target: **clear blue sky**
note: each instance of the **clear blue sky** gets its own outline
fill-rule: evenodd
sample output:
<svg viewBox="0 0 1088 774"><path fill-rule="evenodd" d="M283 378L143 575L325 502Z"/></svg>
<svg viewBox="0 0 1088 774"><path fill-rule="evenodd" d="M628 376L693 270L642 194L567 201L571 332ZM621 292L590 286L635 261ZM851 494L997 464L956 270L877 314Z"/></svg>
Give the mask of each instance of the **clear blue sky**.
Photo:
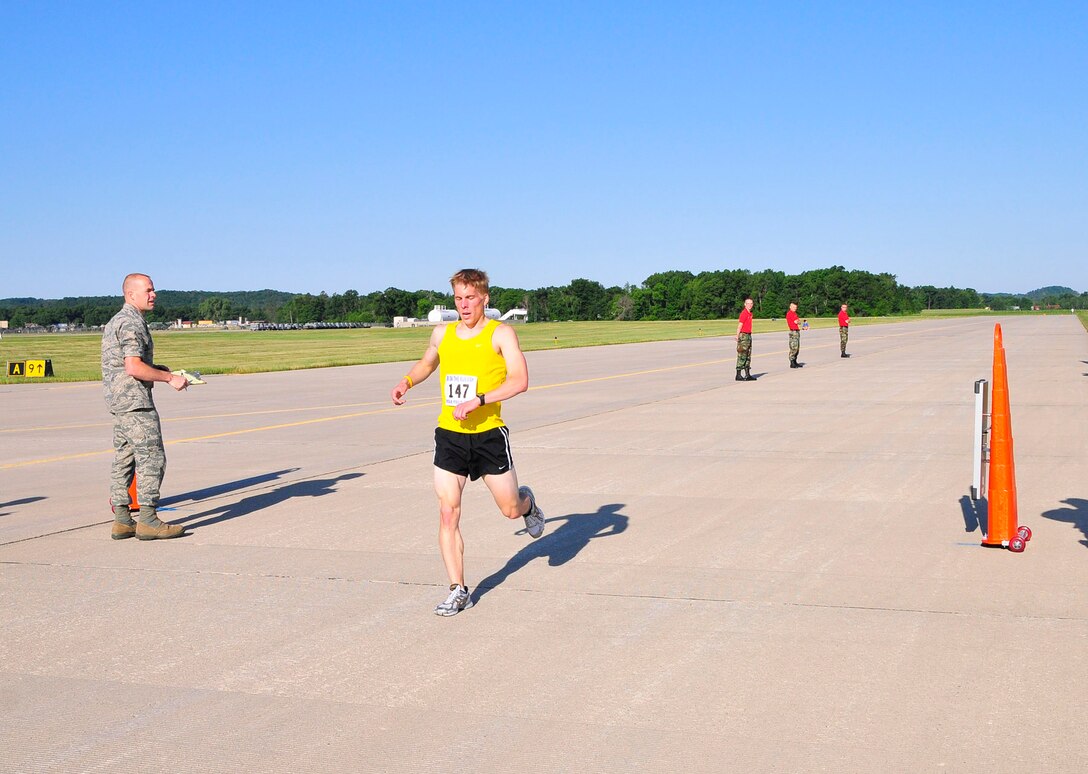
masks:
<svg viewBox="0 0 1088 774"><path fill-rule="evenodd" d="M896 274L900 282L1019 292L1053 284L1088 289L1088 2L522 2L250 3L64 2L0 1L0 297L113 294L126 271L148 271L160 289L327 291L442 288L453 269L480 265L500 286L543 287L585 277L608 285L637 284L660 269L774 268L790 273L834 265Z"/></svg>

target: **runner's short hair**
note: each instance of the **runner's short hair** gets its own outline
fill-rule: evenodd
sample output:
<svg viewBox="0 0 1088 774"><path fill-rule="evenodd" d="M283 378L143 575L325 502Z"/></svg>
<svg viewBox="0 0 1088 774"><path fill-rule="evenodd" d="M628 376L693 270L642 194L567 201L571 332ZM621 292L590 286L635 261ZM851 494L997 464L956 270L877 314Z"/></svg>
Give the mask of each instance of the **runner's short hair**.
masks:
<svg viewBox="0 0 1088 774"><path fill-rule="evenodd" d="M488 276L484 271L477 269L462 269L454 274L450 279L451 287L460 284L475 288L481 295L489 295L489 280Z"/></svg>

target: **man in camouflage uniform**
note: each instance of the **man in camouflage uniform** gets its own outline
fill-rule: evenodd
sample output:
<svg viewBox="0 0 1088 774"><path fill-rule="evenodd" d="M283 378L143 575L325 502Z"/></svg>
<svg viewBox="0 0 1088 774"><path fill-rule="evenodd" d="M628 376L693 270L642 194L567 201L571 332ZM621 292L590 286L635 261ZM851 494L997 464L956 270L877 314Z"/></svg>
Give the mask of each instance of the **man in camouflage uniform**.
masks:
<svg viewBox="0 0 1088 774"><path fill-rule="evenodd" d="M154 308L156 295L151 278L143 274L129 274L123 282L125 304L103 329L101 360L105 400L114 420L114 438L115 458L112 466L110 495L115 517L111 533L113 540L134 537L144 540L178 537L184 533L184 526L164 523L157 516L157 505L166 462L159 417L152 398L153 382L166 382L179 391L186 389L188 382L184 376L171 374L167 367L154 365L152 337L143 315ZM135 473L139 508L138 521L132 519L128 488Z"/></svg>
<svg viewBox="0 0 1088 774"><path fill-rule="evenodd" d="M752 311L755 302L749 297L745 297L744 304L739 316L736 338L737 348L736 374L735 381L754 381L757 377L751 376L751 360L753 320Z"/></svg>
<svg viewBox="0 0 1088 774"><path fill-rule="evenodd" d="M839 331L840 339L840 358L846 358L850 357L846 351L849 333L850 318L847 311L848 305L843 303L838 314Z"/></svg>
<svg viewBox="0 0 1088 774"><path fill-rule="evenodd" d="M790 368L798 368L803 367L803 364L798 362L799 349L800 345L800 334L801 330L797 313L797 304L791 301L786 317L788 332L788 336L789 358Z"/></svg>

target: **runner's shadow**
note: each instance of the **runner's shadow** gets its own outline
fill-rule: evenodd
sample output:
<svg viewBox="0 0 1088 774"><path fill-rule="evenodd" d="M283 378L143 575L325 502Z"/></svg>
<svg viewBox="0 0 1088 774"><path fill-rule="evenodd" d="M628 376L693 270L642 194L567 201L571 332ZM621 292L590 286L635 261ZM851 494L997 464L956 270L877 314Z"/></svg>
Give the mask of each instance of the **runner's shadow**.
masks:
<svg viewBox="0 0 1088 774"><path fill-rule="evenodd" d="M498 587L512 575L537 558L547 557L549 566L560 566L570 561L587 546L592 539L620 534L628 527L628 516L617 513L625 506L621 502L601 506L596 513L584 513L548 518L549 531L539 539L529 544L508 560L504 567L478 583L472 595L474 604L490 590ZM554 524L561 521L566 522L555 528ZM524 535L524 529L519 532Z"/></svg>
<svg viewBox="0 0 1088 774"><path fill-rule="evenodd" d="M1062 501L1072 506L1068 508L1061 508L1041 513L1043 517L1057 521L1072 524L1087 538L1078 542L1088 548L1088 500L1077 498L1070 498Z"/></svg>
<svg viewBox="0 0 1088 774"><path fill-rule="evenodd" d="M983 497L974 502L968 494L960 498L960 503L965 525L965 531L969 533L980 529L983 534L987 534L987 502Z"/></svg>
<svg viewBox="0 0 1088 774"><path fill-rule="evenodd" d="M0 509L10 507L24 505L47 499L45 496L34 496L16 500L0 503ZM2 512L0 516L8 515L8 512Z"/></svg>
<svg viewBox="0 0 1088 774"><path fill-rule="evenodd" d="M179 519L171 519L171 523L186 525L188 531L248 515L297 497L318 497L333 493L338 482L354 479L365 475L361 473L350 473L329 479L304 480L284 485L270 491L246 497L234 503L216 507L209 510Z"/></svg>
<svg viewBox="0 0 1088 774"><path fill-rule="evenodd" d="M267 473L231 482L216 485L205 488L160 499L160 506L167 506L186 501L199 501L271 481L298 470L298 468L291 468L273 472Z"/></svg>

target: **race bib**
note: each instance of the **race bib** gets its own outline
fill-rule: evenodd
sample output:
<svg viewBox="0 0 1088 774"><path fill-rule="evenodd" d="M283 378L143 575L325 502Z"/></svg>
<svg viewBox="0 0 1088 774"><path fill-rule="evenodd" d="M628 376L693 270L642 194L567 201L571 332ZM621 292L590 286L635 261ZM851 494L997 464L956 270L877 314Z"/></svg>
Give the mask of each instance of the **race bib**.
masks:
<svg viewBox="0 0 1088 774"><path fill-rule="evenodd" d="M445 405L455 407L477 395L477 377L473 376L454 374L447 374L445 378L444 394L445 398Z"/></svg>

